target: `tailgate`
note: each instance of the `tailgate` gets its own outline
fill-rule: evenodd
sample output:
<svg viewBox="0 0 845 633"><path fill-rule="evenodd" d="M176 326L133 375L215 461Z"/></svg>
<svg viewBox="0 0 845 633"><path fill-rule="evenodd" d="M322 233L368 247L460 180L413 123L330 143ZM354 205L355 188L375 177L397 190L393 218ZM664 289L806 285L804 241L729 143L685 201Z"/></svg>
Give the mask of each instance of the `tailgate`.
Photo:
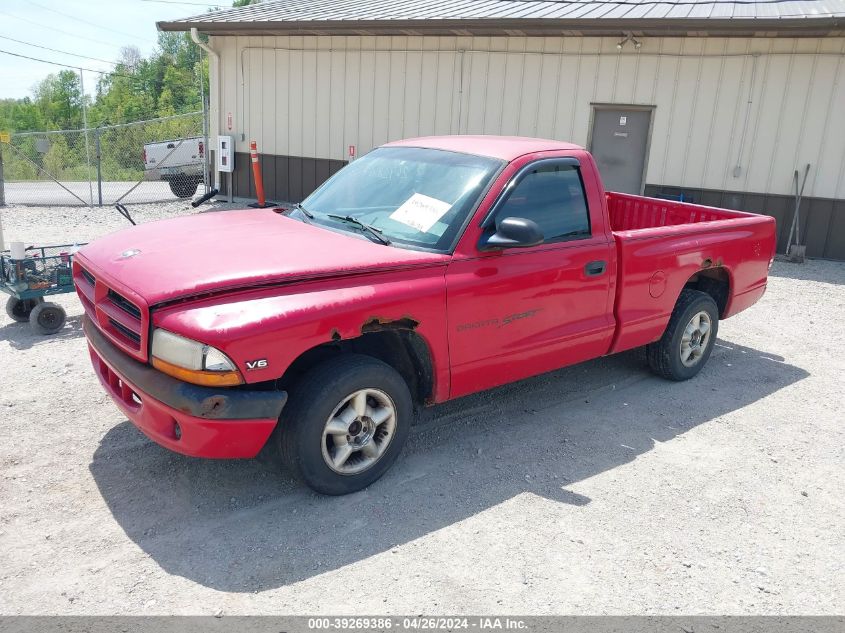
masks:
<svg viewBox="0 0 845 633"><path fill-rule="evenodd" d="M204 144L201 138L187 138L147 144L144 145L144 161L145 169L157 169L171 167L177 167L189 165L201 165L204 157Z"/></svg>

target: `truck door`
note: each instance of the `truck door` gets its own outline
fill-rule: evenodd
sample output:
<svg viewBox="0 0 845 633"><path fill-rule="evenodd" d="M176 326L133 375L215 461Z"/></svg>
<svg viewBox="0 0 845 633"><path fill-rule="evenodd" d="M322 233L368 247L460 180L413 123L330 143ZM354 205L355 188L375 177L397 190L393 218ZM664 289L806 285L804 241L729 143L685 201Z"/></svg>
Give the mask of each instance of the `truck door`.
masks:
<svg viewBox="0 0 845 633"><path fill-rule="evenodd" d="M480 247L468 257L455 257L447 270L447 301L452 398L606 354L613 334L612 305L609 301L615 245L600 226L594 235L579 162L572 158L534 160L516 173L492 207L483 229L491 234L504 217L533 219L543 232L544 242L536 246L487 251Z"/></svg>

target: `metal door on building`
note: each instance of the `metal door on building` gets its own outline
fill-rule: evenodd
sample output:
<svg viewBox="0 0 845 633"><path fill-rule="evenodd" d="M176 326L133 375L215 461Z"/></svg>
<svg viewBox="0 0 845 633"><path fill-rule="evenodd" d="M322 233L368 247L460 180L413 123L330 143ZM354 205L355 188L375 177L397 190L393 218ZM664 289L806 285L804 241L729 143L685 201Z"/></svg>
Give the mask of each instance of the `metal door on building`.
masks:
<svg viewBox="0 0 845 633"><path fill-rule="evenodd" d="M603 180L606 190L634 194L641 194L644 186L644 177L652 112L650 108L617 106L594 106L590 148Z"/></svg>

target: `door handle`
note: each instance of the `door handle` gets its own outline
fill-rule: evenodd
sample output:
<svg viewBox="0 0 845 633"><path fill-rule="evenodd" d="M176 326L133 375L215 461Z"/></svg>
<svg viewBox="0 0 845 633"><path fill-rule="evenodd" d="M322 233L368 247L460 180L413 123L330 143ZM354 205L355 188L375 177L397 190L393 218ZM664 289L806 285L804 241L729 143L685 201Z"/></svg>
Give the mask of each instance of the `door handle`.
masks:
<svg viewBox="0 0 845 633"><path fill-rule="evenodd" d="M586 264L584 269L587 276L596 276L600 275L604 273L606 269L606 261L593 261Z"/></svg>

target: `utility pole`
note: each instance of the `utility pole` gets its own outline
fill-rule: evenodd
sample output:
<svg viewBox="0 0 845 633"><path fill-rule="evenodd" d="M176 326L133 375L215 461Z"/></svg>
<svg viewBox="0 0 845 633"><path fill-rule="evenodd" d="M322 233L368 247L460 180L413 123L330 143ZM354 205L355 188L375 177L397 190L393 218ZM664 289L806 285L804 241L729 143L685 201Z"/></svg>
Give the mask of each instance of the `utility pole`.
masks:
<svg viewBox="0 0 845 633"><path fill-rule="evenodd" d="M3 174L2 161L2 144L0 144L0 252L5 251L5 245L2 224L2 209L5 205Z"/></svg>
<svg viewBox="0 0 845 633"><path fill-rule="evenodd" d="M0 207L6 206L5 205L4 174L3 171L3 157L2 140L0 140ZM0 247L3 245L2 240L2 228L0 228ZM0 248L0 251L5 249Z"/></svg>
<svg viewBox="0 0 845 633"><path fill-rule="evenodd" d="M87 167L87 176L89 187L89 204L92 209L93 207L93 185L91 177L91 166L88 133L87 108L85 98L83 75L83 71L80 67L79 71L81 95L83 118L83 132L85 140L86 159Z"/></svg>
<svg viewBox="0 0 845 633"><path fill-rule="evenodd" d="M2 209L6 206L6 193L3 188L3 144L0 140L0 252L5 251L6 249L6 243L3 239L3 213Z"/></svg>
<svg viewBox="0 0 845 633"><path fill-rule="evenodd" d="M95 130L95 146L97 169L98 197L98 206L102 207L103 200L102 195L102 171L101 148L101 131L99 126Z"/></svg>

